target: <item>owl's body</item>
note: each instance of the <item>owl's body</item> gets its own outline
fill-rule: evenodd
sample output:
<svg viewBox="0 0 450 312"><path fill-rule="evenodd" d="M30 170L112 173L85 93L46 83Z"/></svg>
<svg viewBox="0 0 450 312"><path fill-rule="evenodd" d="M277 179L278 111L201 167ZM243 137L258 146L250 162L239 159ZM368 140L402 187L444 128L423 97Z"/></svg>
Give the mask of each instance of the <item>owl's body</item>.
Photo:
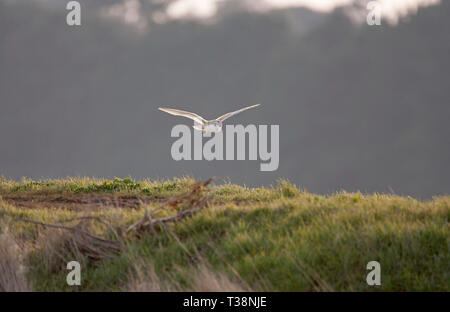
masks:
<svg viewBox="0 0 450 312"><path fill-rule="evenodd" d="M194 126L193 127L194 129L207 133L213 133L220 132L222 129L222 122L214 120L210 121L206 121L205 124L201 124L196 122Z"/></svg>

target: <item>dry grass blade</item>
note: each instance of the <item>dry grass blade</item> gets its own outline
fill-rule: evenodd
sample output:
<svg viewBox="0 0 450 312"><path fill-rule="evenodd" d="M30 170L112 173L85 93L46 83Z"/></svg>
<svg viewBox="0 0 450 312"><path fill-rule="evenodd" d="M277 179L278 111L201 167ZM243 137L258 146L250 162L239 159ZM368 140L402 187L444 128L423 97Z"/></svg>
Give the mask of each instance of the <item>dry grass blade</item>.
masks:
<svg viewBox="0 0 450 312"><path fill-rule="evenodd" d="M189 289L189 291L204 292L241 292L250 291L252 290L244 288L241 284L236 281L231 280L228 276L222 273L215 272L206 265L203 264L198 267L196 274L194 274L193 279L192 289Z"/></svg>
<svg viewBox="0 0 450 312"><path fill-rule="evenodd" d="M25 270L22 261L22 251L17 244L13 237L6 232L0 234L0 292L12 292L31 291L30 287L25 276Z"/></svg>
<svg viewBox="0 0 450 312"><path fill-rule="evenodd" d="M134 263L135 274L134 272L128 281L127 291L134 292L167 292L182 291L182 287L173 281L161 278L157 273L153 265L149 263Z"/></svg>
<svg viewBox="0 0 450 312"><path fill-rule="evenodd" d="M221 272L215 272L207 263L201 262L199 266L189 274L189 281L188 285L182 285L173 275L163 276L158 275L152 262L139 262L134 264L134 272L130 272L130 277L128 281L127 290L134 292L165 292L169 291L208 292L236 292L253 291L249 286L243 286L244 282L237 279L231 279L225 274ZM186 271L182 268L177 268L177 270Z"/></svg>

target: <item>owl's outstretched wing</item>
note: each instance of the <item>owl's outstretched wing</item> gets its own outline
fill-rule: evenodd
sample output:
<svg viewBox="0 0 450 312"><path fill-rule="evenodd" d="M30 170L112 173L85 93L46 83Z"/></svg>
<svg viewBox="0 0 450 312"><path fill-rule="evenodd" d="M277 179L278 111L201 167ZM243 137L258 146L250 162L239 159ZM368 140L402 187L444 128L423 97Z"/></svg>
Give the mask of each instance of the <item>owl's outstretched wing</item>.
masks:
<svg viewBox="0 0 450 312"><path fill-rule="evenodd" d="M227 113L223 115L218 118L217 119L217 120L222 122L227 119L246 110L259 106L261 104L255 104L235 111Z"/></svg>
<svg viewBox="0 0 450 312"><path fill-rule="evenodd" d="M175 109L167 108L159 108L159 110L163 111L172 115L186 117L191 119L198 123L203 124L207 123L206 122L206 120L200 116L194 113L189 112Z"/></svg>

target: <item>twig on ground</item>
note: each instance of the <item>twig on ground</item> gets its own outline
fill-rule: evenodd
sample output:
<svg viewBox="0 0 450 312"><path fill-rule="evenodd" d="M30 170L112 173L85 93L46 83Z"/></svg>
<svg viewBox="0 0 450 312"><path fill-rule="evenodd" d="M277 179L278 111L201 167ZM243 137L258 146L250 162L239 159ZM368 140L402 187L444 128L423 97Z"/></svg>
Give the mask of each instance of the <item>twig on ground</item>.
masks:
<svg viewBox="0 0 450 312"><path fill-rule="evenodd" d="M77 253L87 256L92 259L99 260L110 258L124 249L126 245L125 241L126 237L118 234L109 222L105 221L101 216L83 216L59 221L59 223L65 223L76 220L81 221L73 227L60 224L51 224L17 217L14 221L18 221L38 225L43 227L68 231L74 233L68 238ZM156 234L155 224L164 227L166 223L178 221L199 211L207 205L210 196L203 194L204 189L210 184L213 179L211 177L209 180L197 182L191 186L191 190L186 194L172 197L165 201L165 202L149 211L143 202L139 200L140 204L145 210L144 216L138 221L127 228L126 233L132 233L139 237L144 232L151 230L153 234ZM90 224L86 223L93 220L98 221L106 226L111 233L115 236L114 240L104 238L87 231ZM158 218L153 218L155 212L162 210L166 207L170 207L177 210L176 215Z"/></svg>
<svg viewBox="0 0 450 312"><path fill-rule="evenodd" d="M171 198L149 212L147 208L144 205L145 211L145 216L135 223L128 227L127 233L133 232L139 234L150 228L155 234L155 231L154 225L160 225L164 226L165 223L177 221L191 215L200 210L206 205L209 199L207 195L202 196L202 190L211 183L212 179L211 177L209 180L198 182L191 186L191 191L184 195L182 195ZM176 215L154 219L152 214L167 206L178 209L178 213Z"/></svg>

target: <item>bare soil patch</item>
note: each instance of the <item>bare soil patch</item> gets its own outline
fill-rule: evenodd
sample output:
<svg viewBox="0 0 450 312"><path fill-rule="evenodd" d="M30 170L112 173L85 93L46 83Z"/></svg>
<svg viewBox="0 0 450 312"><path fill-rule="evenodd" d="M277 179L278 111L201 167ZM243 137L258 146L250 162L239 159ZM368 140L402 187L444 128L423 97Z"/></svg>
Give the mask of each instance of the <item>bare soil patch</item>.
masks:
<svg viewBox="0 0 450 312"><path fill-rule="evenodd" d="M0 197L6 203L16 207L32 209L41 208L69 209L72 210L83 210L87 208L115 207L120 208L136 208L140 206L141 201L146 204L154 202L158 202L161 200L150 197L108 194L32 194L28 195L20 194L7 194Z"/></svg>

